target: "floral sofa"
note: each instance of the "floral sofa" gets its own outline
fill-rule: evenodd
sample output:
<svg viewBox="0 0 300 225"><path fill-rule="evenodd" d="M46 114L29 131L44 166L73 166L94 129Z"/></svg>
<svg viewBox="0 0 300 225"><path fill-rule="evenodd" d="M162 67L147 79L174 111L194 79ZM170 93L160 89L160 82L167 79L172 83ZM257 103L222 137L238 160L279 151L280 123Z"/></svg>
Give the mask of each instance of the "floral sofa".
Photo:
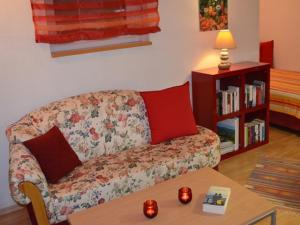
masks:
<svg viewBox="0 0 300 225"><path fill-rule="evenodd" d="M215 133L203 127L198 127L199 134L191 136L177 138L170 141L155 145L149 145L151 137L144 101L138 91L109 91L84 94L54 102L30 113L8 128L6 132L10 145L10 153L9 174L11 194L16 202L23 205L29 204L30 200L20 189L20 184L26 181L31 182L41 194L41 197L49 223L54 224L66 220L68 214L97 205L177 176L203 167L216 167L220 161L219 138ZM55 125L60 129L83 164L75 169L68 175L55 184L48 183L36 159L22 143L46 132Z"/></svg>

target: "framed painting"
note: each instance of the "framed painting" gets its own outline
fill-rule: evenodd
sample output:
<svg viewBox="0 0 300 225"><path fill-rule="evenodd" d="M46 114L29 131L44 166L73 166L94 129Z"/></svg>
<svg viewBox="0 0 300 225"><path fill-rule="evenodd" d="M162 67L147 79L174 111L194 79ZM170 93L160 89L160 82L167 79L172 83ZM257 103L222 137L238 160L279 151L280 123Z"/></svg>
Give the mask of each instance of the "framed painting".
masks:
<svg viewBox="0 0 300 225"><path fill-rule="evenodd" d="M228 29L228 0L199 0L199 11L200 27L200 31L206 31L219 30Z"/></svg>

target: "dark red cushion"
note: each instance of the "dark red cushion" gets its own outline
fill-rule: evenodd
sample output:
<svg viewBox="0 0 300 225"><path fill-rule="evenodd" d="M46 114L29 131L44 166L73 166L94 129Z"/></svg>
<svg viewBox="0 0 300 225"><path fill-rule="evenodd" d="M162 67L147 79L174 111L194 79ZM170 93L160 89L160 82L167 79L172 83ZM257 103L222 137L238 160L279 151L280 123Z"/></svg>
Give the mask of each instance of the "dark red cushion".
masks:
<svg viewBox="0 0 300 225"><path fill-rule="evenodd" d="M161 142L169 140L176 137L192 135L198 133L190 102L189 84L188 82L183 85L169 88L164 90L156 91L140 92L144 100L146 107L150 126L152 139L151 144L157 144Z"/></svg>
<svg viewBox="0 0 300 225"><path fill-rule="evenodd" d="M274 41L272 40L273 41L261 42L260 45L260 62L269 63L273 69L273 57L274 45Z"/></svg>
<svg viewBox="0 0 300 225"><path fill-rule="evenodd" d="M30 150L30 152L34 155L38 162L47 180L51 183L56 183L59 179L63 177L73 170L77 166L82 164L81 162L69 144L64 137L60 130L55 126L46 133L42 135L22 143Z"/></svg>

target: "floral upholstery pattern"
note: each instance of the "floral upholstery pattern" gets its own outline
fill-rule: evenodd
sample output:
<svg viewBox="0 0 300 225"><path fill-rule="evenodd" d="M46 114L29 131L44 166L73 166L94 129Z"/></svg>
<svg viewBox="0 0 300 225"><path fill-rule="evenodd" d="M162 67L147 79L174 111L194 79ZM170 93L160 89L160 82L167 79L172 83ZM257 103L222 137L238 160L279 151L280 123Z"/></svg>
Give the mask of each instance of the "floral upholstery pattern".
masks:
<svg viewBox="0 0 300 225"><path fill-rule="evenodd" d="M58 184L53 185L49 184L49 189L54 210L51 214L51 221L59 222L65 220L68 214L106 202L110 200L153 185L164 180L170 179L187 172L205 167L214 167L220 162L220 154L218 150L219 140L217 136L205 128L199 127L199 134L175 139L169 142L156 145L145 145L132 149L118 153L95 158L85 162L82 166L78 167L66 177L61 180Z"/></svg>
<svg viewBox="0 0 300 225"><path fill-rule="evenodd" d="M150 137L150 133L148 121L146 118L145 107L142 97L136 91L108 91L106 92L99 92L84 94L59 101L54 102L48 105L28 114L16 124L7 129L7 134L9 141L22 142L30 139L45 133L55 125L60 129L79 158L83 162L91 158L105 154L109 154L128 149L144 144L149 143Z"/></svg>
<svg viewBox="0 0 300 225"><path fill-rule="evenodd" d="M25 181L31 182L37 186L40 191L43 198L48 211L53 211L52 206L50 203L50 195L47 181L36 159L23 144L10 144L10 151L9 172L10 188L13 199L20 204L25 205L30 203L30 199L25 196L19 189L19 184Z"/></svg>
<svg viewBox="0 0 300 225"><path fill-rule="evenodd" d="M51 224L65 220L68 214L97 205L177 176L203 167L214 167L220 162L219 139L214 132L202 127L198 127L199 134L191 136L177 138L157 145L149 145L151 137L143 99L136 91L114 91L112 92L99 92L80 95L52 103L40 109L28 114L19 121L8 128L6 132L10 145L10 165L9 172L11 193L15 201L21 204L27 204L31 201L19 191L18 185L24 181L29 181L37 185L43 197L48 215ZM48 131L54 125L58 126L84 165L75 168L70 174L63 178L56 184L48 184L46 179L36 159L21 142L40 135Z"/></svg>

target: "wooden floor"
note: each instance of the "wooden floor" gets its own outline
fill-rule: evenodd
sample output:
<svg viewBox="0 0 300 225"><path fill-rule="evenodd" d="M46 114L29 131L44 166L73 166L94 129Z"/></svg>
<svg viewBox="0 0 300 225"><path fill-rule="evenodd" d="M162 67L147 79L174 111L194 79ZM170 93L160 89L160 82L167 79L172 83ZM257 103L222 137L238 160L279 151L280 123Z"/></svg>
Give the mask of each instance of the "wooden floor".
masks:
<svg viewBox="0 0 300 225"><path fill-rule="evenodd" d="M264 155L283 158L288 159L296 159L300 160L300 137L294 133L293 133L275 128L271 128L270 133L270 142L269 144L234 157L221 162L221 163L219 168L220 172L236 181L242 185L246 184L246 181L251 172L254 168L257 161ZM28 218L27 214L25 210L19 210L15 212L0 216L0 225L29 225L31 224ZM278 218L277 225L300 225L300 213L278 209ZM260 222L259 225L265 225L270 224L269 218L264 220Z"/></svg>
<svg viewBox="0 0 300 225"><path fill-rule="evenodd" d="M248 177L255 167L257 161L263 156L268 156L280 158L285 159L293 159L300 160L300 138L299 134L292 133L290 132L273 127L271 127L270 132L270 143L258 148L223 161L220 163L219 170L221 173L243 185L245 185ZM300 225L300 214L299 212L283 210L284 209L277 209L277 225ZM270 218L261 221L258 225L270 225Z"/></svg>

